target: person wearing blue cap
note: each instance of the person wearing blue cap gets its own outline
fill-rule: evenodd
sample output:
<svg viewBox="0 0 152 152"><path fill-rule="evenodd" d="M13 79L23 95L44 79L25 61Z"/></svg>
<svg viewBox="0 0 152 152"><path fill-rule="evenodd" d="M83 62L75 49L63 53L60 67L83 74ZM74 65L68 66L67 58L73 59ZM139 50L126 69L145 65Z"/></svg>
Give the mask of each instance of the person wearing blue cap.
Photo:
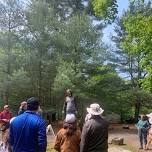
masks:
<svg viewBox="0 0 152 152"><path fill-rule="evenodd" d="M46 152L47 143L46 132L46 124L39 114L37 114L39 107L39 102L37 98L33 97L27 100L27 111L26 111L22 114L18 116L13 120L12 121L10 125L10 129L9 142L12 148L12 151L15 152L19 152L23 151L30 152Z"/></svg>

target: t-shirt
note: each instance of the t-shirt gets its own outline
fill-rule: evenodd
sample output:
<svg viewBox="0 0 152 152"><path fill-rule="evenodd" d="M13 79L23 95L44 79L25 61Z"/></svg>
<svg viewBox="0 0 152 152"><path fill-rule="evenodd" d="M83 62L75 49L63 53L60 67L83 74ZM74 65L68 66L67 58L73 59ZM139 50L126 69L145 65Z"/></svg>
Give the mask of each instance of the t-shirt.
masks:
<svg viewBox="0 0 152 152"><path fill-rule="evenodd" d="M1 119L7 119L8 121L13 117L11 112L7 111L3 111L2 113L1 111L0 118Z"/></svg>
<svg viewBox="0 0 152 152"><path fill-rule="evenodd" d="M66 101L67 105L66 110L67 113L72 113L76 111L76 107L74 99L74 97L66 97Z"/></svg>
<svg viewBox="0 0 152 152"><path fill-rule="evenodd" d="M148 129L150 125L147 120L139 120L137 124L138 129Z"/></svg>

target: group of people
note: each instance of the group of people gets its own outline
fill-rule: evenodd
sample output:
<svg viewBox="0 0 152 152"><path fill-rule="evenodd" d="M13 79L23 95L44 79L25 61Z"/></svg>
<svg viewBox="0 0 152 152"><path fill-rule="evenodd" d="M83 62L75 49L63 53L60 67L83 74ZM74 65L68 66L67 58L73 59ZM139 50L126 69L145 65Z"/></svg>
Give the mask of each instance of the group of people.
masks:
<svg viewBox="0 0 152 152"><path fill-rule="evenodd" d="M78 126L78 122L76 117L77 113L77 107L76 102L71 90L68 89L63 108L63 112L65 117L63 121L63 127L57 132L54 145L54 149L60 152L90 152L94 151L99 152L108 152L108 125L107 121L102 118L102 114L104 110L100 106L100 105L96 103L91 105L87 109L88 115L87 113L85 121L82 131ZM9 109L9 106L7 105L4 106L4 111L0 115L0 121L7 121L9 124L8 134L7 140L9 147L6 151L17 152L46 152L47 144L47 126L45 121L39 113L40 109L39 101L36 97L32 97L21 103L17 116L13 118L13 116Z"/></svg>
<svg viewBox="0 0 152 152"><path fill-rule="evenodd" d="M104 110L101 108L99 104L96 103L92 104L91 104L89 108L87 108L88 115L87 113L86 117L87 117L81 133L79 129L77 126L76 120L76 116L74 114L70 113L66 114L66 117L64 121L63 128L59 130L58 134L57 132L54 148L59 152L108 152L108 122L102 118L102 114Z"/></svg>
<svg viewBox="0 0 152 152"><path fill-rule="evenodd" d="M39 113L40 108L38 99L34 97L30 98L26 101L22 102L19 108L18 115L14 118L8 107L10 106L6 105L4 107L4 111L0 113L0 117L1 125L3 121L5 125L5 128L2 133L3 135L2 143L0 147L0 151L6 152L10 151L15 152L20 152L24 151L29 152L33 152L46 151L46 144L47 146L46 137L46 124L44 120L42 118Z"/></svg>
<svg viewBox="0 0 152 152"><path fill-rule="evenodd" d="M139 149L143 149L148 150L149 144L151 143L152 139L152 113L145 115L141 115L137 124L136 123L137 130L138 128L138 133L140 144L140 145Z"/></svg>
<svg viewBox="0 0 152 152"><path fill-rule="evenodd" d="M77 116L78 111L77 104L74 95L73 97L72 91L68 89L66 92L66 95L63 107L62 113L64 114L63 127L57 132L54 145L54 149L60 152L108 152L108 129L109 123L101 116L104 111L99 104L95 103L91 104L86 110L87 112L82 130L78 125ZM10 110L8 105L5 105L3 110L0 114L0 124L5 124L4 130L1 125L1 130L5 134L7 131L7 138L4 134L4 141L8 142L8 146L7 151L16 152L46 152L47 144L47 126L45 120L41 117L40 113L41 111L39 101L36 97L32 97L25 101L21 102L17 116L13 117L12 113ZM145 115L141 115L140 119L136 125L138 129L139 138L140 144L140 149L148 149L149 145L152 140L152 113ZM149 117L149 120L145 118ZM146 140L148 135L148 141Z"/></svg>
<svg viewBox="0 0 152 152"><path fill-rule="evenodd" d="M98 103L91 104L89 108L87 108L87 113L83 127L82 131L80 131L79 126L78 128L76 116L78 111L77 110L77 104L75 99L73 96L72 91L68 89L66 93L67 93L64 104L63 108L63 112L65 116L65 118L63 124L63 128L60 129L57 134L56 137L54 148L55 149L59 152L107 152L108 150L108 122L102 118L102 114L104 110L103 110Z"/></svg>

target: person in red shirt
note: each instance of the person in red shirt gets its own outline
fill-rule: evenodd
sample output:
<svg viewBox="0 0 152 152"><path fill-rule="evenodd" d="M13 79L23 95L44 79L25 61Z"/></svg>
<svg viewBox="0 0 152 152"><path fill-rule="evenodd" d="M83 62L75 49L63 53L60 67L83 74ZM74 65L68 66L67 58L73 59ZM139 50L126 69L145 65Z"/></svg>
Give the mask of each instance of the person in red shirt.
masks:
<svg viewBox="0 0 152 152"><path fill-rule="evenodd" d="M10 121L10 120L13 116L12 117L12 112L10 110L8 105L6 105L5 104L4 109L1 113L0 116L0 120L6 122L6 123Z"/></svg>
<svg viewBox="0 0 152 152"><path fill-rule="evenodd" d="M6 105L5 104L4 109L0 114L0 128L2 132L2 138L1 136L2 142L5 146L7 150L8 149L9 149L8 139L9 135L9 129L8 129L10 124L11 123L9 123L11 119L13 116L11 111L10 110L8 105Z"/></svg>

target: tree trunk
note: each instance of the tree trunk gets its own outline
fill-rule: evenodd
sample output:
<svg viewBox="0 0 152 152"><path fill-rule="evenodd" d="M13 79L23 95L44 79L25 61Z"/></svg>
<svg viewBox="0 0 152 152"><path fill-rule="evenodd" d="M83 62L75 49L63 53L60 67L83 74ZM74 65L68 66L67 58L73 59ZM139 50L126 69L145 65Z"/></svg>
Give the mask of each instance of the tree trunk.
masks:
<svg viewBox="0 0 152 152"><path fill-rule="evenodd" d="M7 51L8 60L7 67L7 80L6 78L7 83L6 88L3 99L4 99L4 103L7 104L8 104L9 92L10 88L9 83L9 78L11 74L11 18L10 20L11 16L10 18L10 13L8 13L9 17L8 26L8 44L7 48L8 46Z"/></svg>
<svg viewBox="0 0 152 152"><path fill-rule="evenodd" d="M5 105L8 105L8 96L6 91L3 95L3 100Z"/></svg>
<svg viewBox="0 0 152 152"><path fill-rule="evenodd" d="M50 80L50 84L49 95L49 102L51 106L52 104L52 89L51 82Z"/></svg>
<svg viewBox="0 0 152 152"><path fill-rule="evenodd" d="M139 112L140 114L140 109L141 105L140 100L138 97L135 102L135 113L134 118L135 116L135 122L138 122Z"/></svg>
<svg viewBox="0 0 152 152"><path fill-rule="evenodd" d="M38 87L38 97L40 102L43 102L41 101L42 97L41 95L42 89L42 70L41 66L42 62L41 64L41 59L39 58L40 59L39 64L39 74Z"/></svg>

